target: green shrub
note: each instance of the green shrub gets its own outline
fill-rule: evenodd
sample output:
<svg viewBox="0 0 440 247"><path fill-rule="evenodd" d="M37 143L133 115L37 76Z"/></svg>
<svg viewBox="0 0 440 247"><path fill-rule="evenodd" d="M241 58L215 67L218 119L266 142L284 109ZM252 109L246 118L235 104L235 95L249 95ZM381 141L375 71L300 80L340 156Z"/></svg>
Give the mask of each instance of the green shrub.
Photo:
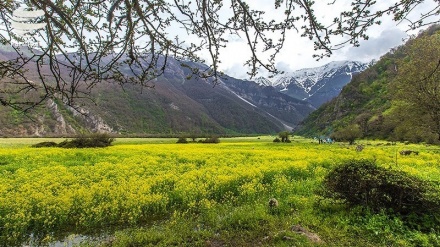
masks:
<svg viewBox="0 0 440 247"><path fill-rule="evenodd" d="M104 147L109 147L114 140L115 139L110 137L106 134L92 134L94 135L86 136L79 136L71 140L66 140L57 145L60 147L67 148L85 148Z"/></svg>
<svg viewBox="0 0 440 247"><path fill-rule="evenodd" d="M282 141L277 137L272 141L276 143L278 143Z"/></svg>
<svg viewBox="0 0 440 247"><path fill-rule="evenodd" d="M176 143L188 143L187 139L183 137L180 137Z"/></svg>
<svg viewBox="0 0 440 247"><path fill-rule="evenodd" d="M53 142L42 142L38 143L31 146L37 148L46 147L57 147L58 145L57 143Z"/></svg>
<svg viewBox="0 0 440 247"><path fill-rule="evenodd" d="M341 165L334 168L324 179L321 195L325 197L342 201L351 206L360 206L368 208L375 212L384 211L391 211L400 215L407 215L412 214L421 215L425 214L438 213L440 206L439 193L435 188L434 184L420 179L400 171L389 170L378 166L373 162L365 160L350 160Z"/></svg>
<svg viewBox="0 0 440 247"><path fill-rule="evenodd" d="M220 143L220 139L217 137L209 137L211 138L207 138L203 140L200 140L197 142L202 143Z"/></svg>
<svg viewBox="0 0 440 247"><path fill-rule="evenodd" d="M287 131L283 131L278 133L278 137L281 138L281 142L286 142L290 141L289 139L290 133Z"/></svg>

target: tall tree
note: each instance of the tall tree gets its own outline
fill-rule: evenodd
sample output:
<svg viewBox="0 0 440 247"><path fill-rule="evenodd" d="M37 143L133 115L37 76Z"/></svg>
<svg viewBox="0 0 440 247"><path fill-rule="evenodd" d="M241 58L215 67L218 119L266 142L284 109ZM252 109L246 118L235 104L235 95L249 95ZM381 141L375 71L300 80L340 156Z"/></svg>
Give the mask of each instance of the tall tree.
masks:
<svg viewBox="0 0 440 247"><path fill-rule="evenodd" d="M431 122L425 123L419 120L419 124L426 124L432 132L438 135L438 139L440 142L440 29L436 32L430 35L427 33L412 42L408 49L407 56L401 60L398 70L398 74L395 80L395 86L397 90L396 97L409 103L419 111L420 115L429 114Z"/></svg>
<svg viewBox="0 0 440 247"><path fill-rule="evenodd" d="M194 74L203 78L213 78L213 84L219 76L219 52L227 45L229 36L244 37L252 54L245 64L249 67L249 76L255 76L260 67L276 74L275 59L285 43L288 32L293 29L314 43L317 58L331 55L333 51L347 44L358 46L361 39L368 39L366 32L372 25L380 24L382 15L391 15L395 21L410 20L410 29L433 23L439 23L438 19L428 19L440 15L439 0L395 0L384 3L380 1L347 0L346 8L335 14L332 22L326 23L317 16L315 2L311 0L273 0L274 9L278 14L268 13L243 0L196 0L190 1L176 0L23 0L26 6L19 10L18 0L2 0L0 4L0 43L4 45L14 45L11 51L16 54L13 60L0 62L0 101L2 105L20 108L31 108L50 98L56 98L71 106L76 98L86 97L95 85L103 81L137 84L149 87L154 86L150 81L165 71L168 56L183 60L208 63L209 67L192 66L188 63L184 63ZM409 18L416 6L434 3L433 7L414 19ZM205 61L198 56L202 50L209 52L210 61ZM332 5L343 1L334 0L318 3ZM197 37L199 42L189 42L185 37ZM178 29L183 30L184 35L177 35L171 32ZM30 15L22 11L37 11ZM29 23L39 29L29 29ZM25 43L29 48L17 47ZM128 71L120 71L124 66Z"/></svg>
<svg viewBox="0 0 440 247"><path fill-rule="evenodd" d="M357 124L353 124L337 131L331 134L331 138L337 141L345 141L349 142L350 145L353 145L356 139L361 138L362 136L362 132L360 128Z"/></svg>
<svg viewBox="0 0 440 247"><path fill-rule="evenodd" d="M289 138L290 134L289 131L281 131L283 132L279 132L278 135L281 139L281 142L289 142Z"/></svg>

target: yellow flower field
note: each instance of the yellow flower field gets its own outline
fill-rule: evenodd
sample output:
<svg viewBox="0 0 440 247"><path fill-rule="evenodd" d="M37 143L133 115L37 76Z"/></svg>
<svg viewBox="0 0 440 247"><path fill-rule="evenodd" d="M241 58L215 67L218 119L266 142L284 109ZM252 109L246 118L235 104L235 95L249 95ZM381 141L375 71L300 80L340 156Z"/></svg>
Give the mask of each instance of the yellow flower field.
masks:
<svg viewBox="0 0 440 247"><path fill-rule="evenodd" d="M404 171L427 180L437 181L440 177L440 151L438 147L427 147L419 145L406 146L401 144L390 146L365 143L365 150L356 153L355 147L337 144L318 145L310 140L293 141L289 144L277 144L263 138L257 141L228 140L218 144L131 143L120 141L108 148L88 149L32 148L27 145L7 145L6 140L2 140L0 152L0 242L5 246L18 245L31 239L49 243L56 236L71 233L85 233L100 229L109 229L120 226L127 227L143 226L158 219L170 219L174 213L194 213L213 210L222 205L244 205L265 204L269 198L277 198L281 203L290 205L298 210L314 203L316 199L314 191L330 168L344 160L351 159L372 159L382 166ZM402 156L397 152L404 149L420 150L420 155Z"/></svg>

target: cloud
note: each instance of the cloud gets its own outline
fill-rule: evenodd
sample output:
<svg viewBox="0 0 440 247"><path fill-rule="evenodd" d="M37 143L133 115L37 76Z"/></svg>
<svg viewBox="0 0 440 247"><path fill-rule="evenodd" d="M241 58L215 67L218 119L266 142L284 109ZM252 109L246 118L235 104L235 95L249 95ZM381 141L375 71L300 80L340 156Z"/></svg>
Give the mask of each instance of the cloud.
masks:
<svg viewBox="0 0 440 247"><path fill-rule="evenodd" d="M408 36L405 32L397 28L393 28L382 31L379 36L370 38L369 40L361 41L359 47L349 47L345 53L345 56L350 60L371 61L372 59L376 59L386 53L392 48L401 45Z"/></svg>
<svg viewBox="0 0 440 247"><path fill-rule="evenodd" d="M235 63L231 65L224 69L224 73L232 77L237 78L249 78L249 75L247 75L247 68L243 66L244 65L239 63Z"/></svg>
<svg viewBox="0 0 440 247"><path fill-rule="evenodd" d="M291 67L290 68L290 64L283 61L281 61L276 64L276 68L281 71L287 72L291 72L293 71Z"/></svg>

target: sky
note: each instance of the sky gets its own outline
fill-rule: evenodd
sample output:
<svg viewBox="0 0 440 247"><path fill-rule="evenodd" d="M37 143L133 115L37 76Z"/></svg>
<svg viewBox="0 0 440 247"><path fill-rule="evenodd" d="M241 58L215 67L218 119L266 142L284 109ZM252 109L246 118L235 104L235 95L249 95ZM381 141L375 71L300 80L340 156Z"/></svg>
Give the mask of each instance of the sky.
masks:
<svg viewBox="0 0 440 247"><path fill-rule="evenodd" d="M378 59L392 48L401 45L408 39L409 35L417 34L420 30L414 30L408 31L409 22L405 21L397 23L389 16L383 16L381 25L371 27L368 33L369 39L365 41L361 41L360 47L347 46L339 50L335 51L331 57L317 61L312 55L316 53L313 48L313 43L307 38L302 37L295 31L290 32L287 40L283 49L276 60L277 69L288 72L304 68L311 68L321 66L332 61L352 60L356 61L367 62ZM250 52L245 41L235 36L233 37L228 37L229 41L227 47L221 50L220 57L221 62L220 69L230 76L242 79L249 79L246 68L242 67L244 63L249 57ZM336 14L340 13L342 9L350 7L350 0L339 0L332 6L328 5L329 0L321 0L315 2L315 13L318 18L325 22L332 21ZM275 16L278 14L273 8L273 0L252 0L250 5L256 8L265 10L270 16ZM409 18L416 19L424 11L435 8L439 4L432 0L427 1L415 8ZM383 7L395 1L377 1ZM260 71L256 77L270 75L265 71Z"/></svg>
<svg viewBox="0 0 440 247"><path fill-rule="evenodd" d="M359 47L353 47L348 45L339 50L333 52L332 56L317 61L312 55L317 53L313 48L313 42L308 39L300 36L300 34L293 30L287 33L287 37L284 47L278 55L276 61L276 68L285 72L289 72L304 68L311 68L321 66L332 61L339 61L348 60L366 62L377 60L392 48L401 45L407 40L409 35L417 34L420 30L415 30L407 31L409 23L407 20L397 24L390 16L385 15L381 20L383 24L371 27L368 32L369 40L362 40ZM250 70L243 65L250 57L251 52L243 36L239 37L235 35L228 35L224 37L229 41L226 47L220 50L220 60L219 69L229 75L241 79L250 79L247 73ZM350 3L354 0L317 0L314 6L314 12L319 21L328 24L344 10L350 9ZM275 10L274 5L275 0L243 0L249 4L251 8L265 11L268 18L272 19L279 20L284 16L282 8ZM414 9L408 19L417 20L421 13L425 12L439 6L439 0L425 0L418 7ZM228 6L229 0L223 0L224 6L219 12L220 17L225 21L232 12ZM378 8L383 9L400 0L381 0L376 3ZM172 37L183 34L184 37L186 32L171 26L168 34ZM209 53L205 50L198 54L209 63ZM261 69L256 77L262 76L267 77L271 74ZM191 40L193 37L187 37L189 42L200 43L196 40ZM269 54L259 53L262 58L267 58ZM439 17L437 14L433 20L438 21ZM333 44L338 43L338 39L335 39ZM334 2L333 4L329 5L330 2ZM165 0L172 2L172 0Z"/></svg>

